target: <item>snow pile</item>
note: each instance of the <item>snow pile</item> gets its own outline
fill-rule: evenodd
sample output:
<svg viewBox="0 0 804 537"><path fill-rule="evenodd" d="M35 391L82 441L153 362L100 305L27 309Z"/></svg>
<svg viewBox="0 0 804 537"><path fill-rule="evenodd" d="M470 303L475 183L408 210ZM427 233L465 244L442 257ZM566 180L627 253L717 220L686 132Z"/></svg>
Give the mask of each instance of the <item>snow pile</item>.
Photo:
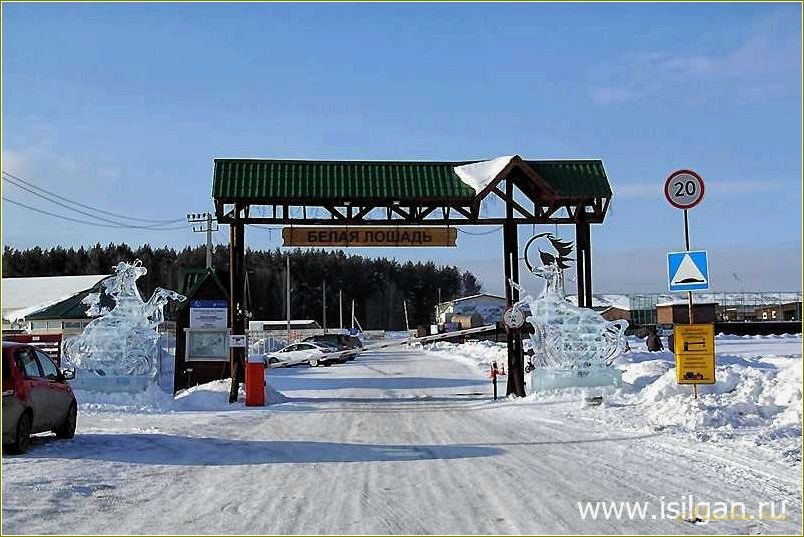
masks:
<svg viewBox="0 0 804 537"><path fill-rule="evenodd" d="M628 341L633 350L618 357L613 365L623 371L623 387L609 393L603 407L578 409L573 405L572 415L608 422L611 426L691 435L699 440L714 441L733 440L771 449L790 462L796 463L801 461L802 409L802 358L801 335L750 337L719 336L715 347L726 350L717 354L716 384L698 386L698 399L693 399L691 386L677 384L674 357L669 351L651 353L645 350L644 341L632 338ZM469 342L464 344L436 343L427 348L431 355L472 364L485 373L493 359L504 365L507 361L506 344L490 342ZM554 411L552 407L539 404L549 401L577 402L583 390L569 390L528 395L521 408L542 412Z"/></svg>
<svg viewBox="0 0 804 537"><path fill-rule="evenodd" d="M455 174L466 184L478 193L482 192L500 173L510 162L513 156L502 156L493 159L454 167Z"/></svg>
<svg viewBox="0 0 804 537"><path fill-rule="evenodd" d="M122 411L138 413L146 413L163 412L170 409L173 403L171 395L152 384L143 392L117 392L113 393L74 389L74 394L79 405L79 411Z"/></svg>
<svg viewBox="0 0 804 537"><path fill-rule="evenodd" d="M174 409L179 410L197 411L204 410L230 410L233 405L228 404L228 396L231 384L229 379L223 379L195 386L183 391L177 395L174 401ZM285 396L269 386L266 386L266 404L278 404L288 401ZM238 398L238 408L242 405L245 396L243 386L241 385Z"/></svg>
<svg viewBox="0 0 804 537"><path fill-rule="evenodd" d="M777 438L801 437L802 395L801 360L787 359L772 365L761 360L749 365L728 364L717 368L715 385L698 386L699 397L696 401L691 395L692 387L676 384L675 370L672 366L663 374L640 390L634 383L626 386L637 391L631 396L644 408L646 421L656 427L675 427L694 432L705 432L729 437L742 430L761 429L762 437L757 444Z"/></svg>
<svg viewBox="0 0 804 537"><path fill-rule="evenodd" d="M133 393L128 392L106 393L78 390L74 392L81 412L109 412L158 413L181 411L216 411L239 410L243 408L245 395L241 384L237 404L228 404L230 379L214 381L189 388L178 393L175 398L152 384L146 391ZM281 393L266 385L266 405L285 403L288 399Z"/></svg>
<svg viewBox="0 0 804 537"><path fill-rule="evenodd" d="M493 361L497 361L499 367L503 367L507 365L507 352L505 343L498 343L490 341L470 341L460 344L439 341L434 343L426 345L423 350L438 356L445 356L477 367L485 371L489 369Z"/></svg>

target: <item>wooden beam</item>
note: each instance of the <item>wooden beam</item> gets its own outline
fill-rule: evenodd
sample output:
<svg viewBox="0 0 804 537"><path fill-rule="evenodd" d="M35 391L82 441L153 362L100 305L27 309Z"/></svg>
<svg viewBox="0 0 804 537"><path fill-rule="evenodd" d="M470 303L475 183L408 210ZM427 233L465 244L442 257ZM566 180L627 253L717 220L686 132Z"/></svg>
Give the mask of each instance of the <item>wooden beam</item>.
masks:
<svg viewBox="0 0 804 537"><path fill-rule="evenodd" d="M364 219L348 219L344 217L336 220L328 217L288 218L251 217L243 220L244 224L283 225L331 225L335 222L345 225L381 225L402 224L406 222L402 219L380 218ZM464 209L461 218L450 217L433 219L425 221L433 224L453 226L468 225L492 225L499 226L506 222L505 218L492 217L484 218L472 218L470 213ZM575 224L576 218L563 217L539 218L513 218L514 222L518 225L547 224ZM230 224L232 219L225 217L218 222L222 224ZM602 223L598 219L590 218L589 223ZM422 221L418 220L410 223L414 224ZM593 217L590 213L588 216Z"/></svg>
<svg viewBox="0 0 804 537"><path fill-rule="evenodd" d="M331 215L333 220L342 220L346 219L345 215L344 215L338 211L336 207L332 206L324 206L324 210L325 208ZM307 220L307 218L304 219Z"/></svg>
<svg viewBox="0 0 804 537"><path fill-rule="evenodd" d="M460 206L455 206L451 207L453 208L459 213L467 218L467 219L472 220L473 216L471 212L471 207L468 209L465 208Z"/></svg>
<svg viewBox="0 0 804 537"><path fill-rule="evenodd" d="M521 215L527 218L533 218L534 216L521 205L512 197L506 196L508 195L499 190L499 188L495 186L492 191L496 195L501 199L507 204L511 204Z"/></svg>
<svg viewBox="0 0 804 537"><path fill-rule="evenodd" d="M390 208L392 212L403 217L404 219L408 219L410 218L410 214L405 212L401 207L397 206L391 206Z"/></svg>
<svg viewBox="0 0 804 537"><path fill-rule="evenodd" d="M362 207L354 217L354 219L358 219L359 220L363 218L371 212L375 207L373 206L365 206L367 207Z"/></svg>
<svg viewBox="0 0 804 537"><path fill-rule="evenodd" d="M438 209L438 207L436 206L430 206L432 207L423 208L425 209L421 210L417 216L417 219L422 221L428 216Z"/></svg>

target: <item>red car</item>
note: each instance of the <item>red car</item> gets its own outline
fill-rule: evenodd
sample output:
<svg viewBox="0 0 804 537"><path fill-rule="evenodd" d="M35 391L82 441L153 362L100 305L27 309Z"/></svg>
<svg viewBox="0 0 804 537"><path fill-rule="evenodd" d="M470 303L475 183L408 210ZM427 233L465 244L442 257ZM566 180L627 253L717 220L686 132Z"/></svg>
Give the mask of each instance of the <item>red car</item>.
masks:
<svg viewBox="0 0 804 537"><path fill-rule="evenodd" d="M3 341L2 346L3 357L2 370L2 406L3 444L11 453L24 453L29 447L31 434L52 431L60 438L70 439L74 436L77 419L77 403L72 390L66 381L74 378L75 374L73 369L59 370L47 354L29 345Z"/></svg>

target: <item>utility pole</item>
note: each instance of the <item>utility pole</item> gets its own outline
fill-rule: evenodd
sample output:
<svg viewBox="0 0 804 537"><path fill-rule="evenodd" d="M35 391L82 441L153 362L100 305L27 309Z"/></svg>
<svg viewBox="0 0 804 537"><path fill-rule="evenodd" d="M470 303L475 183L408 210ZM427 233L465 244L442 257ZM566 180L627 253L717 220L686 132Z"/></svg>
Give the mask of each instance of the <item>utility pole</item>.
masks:
<svg viewBox="0 0 804 537"><path fill-rule="evenodd" d="M406 326L406 330L408 333L408 337L409 335L409 330L410 332L408 313L406 305L406 300L403 300L403 305L405 320Z"/></svg>
<svg viewBox="0 0 804 537"><path fill-rule="evenodd" d="M323 324L324 334L328 333L327 332L327 327L326 306L326 279L322 283L322 310Z"/></svg>
<svg viewBox="0 0 804 537"><path fill-rule="evenodd" d="M343 321L343 314L342 293L342 289L339 289L339 326L341 330L344 328Z"/></svg>
<svg viewBox="0 0 804 537"><path fill-rule="evenodd" d="M352 299L351 304L351 321L350 323L352 331L354 331L355 325L355 303L354 299Z"/></svg>
<svg viewBox="0 0 804 537"><path fill-rule="evenodd" d="M206 269L212 268L212 233L218 230L218 225L216 220L211 213L203 212L205 213L188 213L187 216L188 223L192 224L192 230L195 232L202 232L206 233Z"/></svg>
<svg viewBox="0 0 804 537"><path fill-rule="evenodd" d="M286 257L286 305L287 327L287 344L290 345L291 319L291 294L290 271L290 257L288 254Z"/></svg>

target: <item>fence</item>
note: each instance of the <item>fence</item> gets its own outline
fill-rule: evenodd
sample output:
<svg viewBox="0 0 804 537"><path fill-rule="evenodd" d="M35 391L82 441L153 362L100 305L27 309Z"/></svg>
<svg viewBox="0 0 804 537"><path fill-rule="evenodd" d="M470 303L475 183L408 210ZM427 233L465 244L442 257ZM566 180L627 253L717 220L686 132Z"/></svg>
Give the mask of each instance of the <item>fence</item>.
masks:
<svg viewBox="0 0 804 537"><path fill-rule="evenodd" d="M716 303L716 319L721 322L769 321L802 321L802 292L751 292L743 291L741 292L706 293L694 293L694 301L701 302ZM656 324L656 304L680 299L682 295L657 294L637 294L621 295L624 300L629 306L632 325L647 325Z"/></svg>

